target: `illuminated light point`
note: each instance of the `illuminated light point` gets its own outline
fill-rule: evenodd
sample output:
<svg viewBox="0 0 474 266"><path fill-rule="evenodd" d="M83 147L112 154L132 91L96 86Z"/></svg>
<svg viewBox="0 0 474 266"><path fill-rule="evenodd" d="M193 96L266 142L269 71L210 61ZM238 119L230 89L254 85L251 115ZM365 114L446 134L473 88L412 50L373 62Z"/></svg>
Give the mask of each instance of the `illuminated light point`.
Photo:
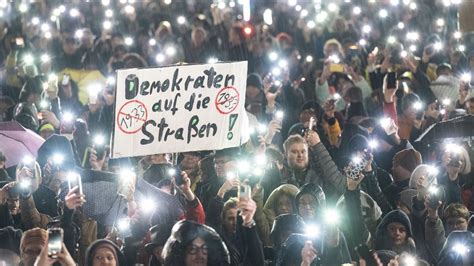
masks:
<svg viewBox="0 0 474 266"><path fill-rule="evenodd" d="M236 3L234 1L230 1L232 2L229 2L229 7L233 8L234 6L235 8Z"/></svg>
<svg viewBox="0 0 474 266"><path fill-rule="evenodd" d="M164 62L165 58L164 54L160 53L158 53L155 58L155 59L157 63L161 63Z"/></svg>
<svg viewBox="0 0 474 266"><path fill-rule="evenodd" d="M461 39L462 37L462 33L460 31L456 31L455 33L454 31L453 37L456 39Z"/></svg>
<svg viewBox="0 0 474 266"><path fill-rule="evenodd" d="M125 13L130 14L134 13L135 12L135 8L131 5L126 5L124 9Z"/></svg>
<svg viewBox="0 0 474 266"><path fill-rule="evenodd" d="M311 55L307 55L309 56L306 56L305 61L309 63L313 62L313 57Z"/></svg>
<svg viewBox="0 0 474 266"><path fill-rule="evenodd" d="M40 58L40 60L44 63L50 62L50 58L51 59L48 54L42 54Z"/></svg>
<svg viewBox="0 0 474 266"><path fill-rule="evenodd" d="M268 25L272 25L273 23L273 19L272 10L270 9L266 9L263 13L263 17L264 23Z"/></svg>
<svg viewBox="0 0 474 266"><path fill-rule="evenodd" d="M436 22L437 26L442 27L446 24L445 23L444 19L440 18L436 20Z"/></svg>
<svg viewBox="0 0 474 266"><path fill-rule="evenodd" d="M113 17L113 10L112 9L108 9L105 11L105 15L108 19L109 18Z"/></svg>
<svg viewBox="0 0 474 266"><path fill-rule="evenodd" d="M46 32L44 35L45 38L50 39L52 38L52 33L50 32Z"/></svg>
<svg viewBox="0 0 474 266"><path fill-rule="evenodd" d="M34 63L34 56L33 58L32 54L26 54L25 56L24 54L23 61L24 61L26 65L30 65Z"/></svg>
<svg viewBox="0 0 474 266"><path fill-rule="evenodd" d="M400 56L403 58L406 58L408 56L408 52L403 50L403 51L400 52Z"/></svg>
<svg viewBox="0 0 474 266"><path fill-rule="evenodd" d="M110 85L116 84L115 83L115 77L111 76L110 75L107 79L107 84Z"/></svg>
<svg viewBox="0 0 474 266"><path fill-rule="evenodd" d="M33 25L37 25L41 22L40 21L38 17L33 17L35 18L32 18L31 22Z"/></svg>
<svg viewBox="0 0 474 266"><path fill-rule="evenodd" d="M76 30L75 34L75 38L78 38L79 39L83 37L83 31L81 30Z"/></svg>
<svg viewBox="0 0 474 266"><path fill-rule="evenodd" d="M186 23L186 18L183 16L179 16L177 19L177 23L181 25Z"/></svg>
<svg viewBox="0 0 474 266"><path fill-rule="evenodd" d="M208 63L211 64L217 63L218 62L218 58L212 57L208 59Z"/></svg>
<svg viewBox="0 0 474 266"><path fill-rule="evenodd" d="M450 105L451 104L451 100L448 98L446 98L442 100L442 104L446 106Z"/></svg>
<svg viewBox="0 0 474 266"><path fill-rule="evenodd" d="M297 0L288 0L288 6L295 6L297 4Z"/></svg>
<svg viewBox="0 0 474 266"><path fill-rule="evenodd" d="M170 56L174 56L176 53L176 49L173 47L170 46L166 48L165 51L166 55Z"/></svg>
<svg viewBox="0 0 474 266"><path fill-rule="evenodd" d="M172 0L164 0L163 3L167 5L170 5L172 2Z"/></svg>
<svg viewBox="0 0 474 266"><path fill-rule="evenodd" d="M364 46L368 45L367 44L367 41L364 39L360 39L359 41L359 45Z"/></svg>
<svg viewBox="0 0 474 266"><path fill-rule="evenodd" d="M416 45L411 45L410 44L409 49L411 52L416 52L417 49Z"/></svg>
<svg viewBox="0 0 474 266"><path fill-rule="evenodd" d="M126 37L124 40L124 41L127 46L131 46L133 43L133 39L130 37Z"/></svg>
<svg viewBox="0 0 474 266"><path fill-rule="evenodd" d="M403 22L399 22L397 25L398 28L400 29L404 29L405 28L405 24Z"/></svg>
<svg viewBox="0 0 474 266"><path fill-rule="evenodd" d="M302 8L301 5L296 5L295 7L295 11L300 12Z"/></svg>
<svg viewBox="0 0 474 266"><path fill-rule="evenodd" d="M217 6L220 10L221 8L221 10L226 8L226 3L224 2L219 2Z"/></svg>
<svg viewBox="0 0 474 266"><path fill-rule="evenodd" d="M316 23L315 22L311 20L312 21L308 21L306 26L310 29L312 29L316 27Z"/></svg>
<svg viewBox="0 0 474 266"><path fill-rule="evenodd" d="M396 42L397 41L395 37L393 36L389 36L387 39L387 43L392 44Z"/></svg>
<svg viewBox="0 0 474 266"><path fill-rule="evenodd" d="M276 61L278 58L278 54L275 52L273 51L268 54L270 55L268 55L270 60L272 61Z"/></svg>
<svg viewBox="0 0 474 266"><path fill-rule="evenodd" d="M459 45L457 48L459 51L464 52L466 49L464 45Z"/></svg>
<svg viewBox="0 0 474 266"><path fill-rule="evenodd" d="M390 0L391 5L396 6L400 5L399 4L399 0Z"/></svg>
<svg viewBox="0 0 474 266"><path fill-rule="evenodd" d="M411 2L413 3L410 3L409 8L412 10L416 10L417 8L417 4L415 2Z"/></svg>
<svg viewBox="0 0 474 266"><path fill-rule="evenodd" d="M305 9L303 9L300 14L301 17L303 18L307 16L308 15L308 11Z"/></svg>
<svg viewBox="0 0 474 266"><path fill-rule="evenodd" d="M382 118L379 123L383 128L387 128L390 124L391 122L390 118Z"/></svg>
<svg viewBox="0 0 474 266"><path fill-rule="evenodd" d="M422 104L419 100L417 103L416 101L413 105L413 108L416 110L421 110L423 107L423 102Z"/></svg>
<svg viewBox="0 0 474 266"><path fill-rule="evenodd" d="M355 6L353 9L353 14L356 15L360 15L362 10L361 9L359 6Z"/></svg>
<svg viewBox="0 0 474 266"><path fill-rule="evenodd" d="M74 116L71 112L65 112L64 114L63 112L62 120L67 123L71 122L72 120L73 122Z"/></svg>
<svg viewBox="0 0 474 266"><path fill-rule="evenodd" d="M372 32L370 31L372 30L370 25L365 25L362 27L362 31L367 34L368 33Z"/></svg>
<svg viewBox="0 0 474 266"><path fill-rule="evenodd" d="M453 248L453 252L454 250L457 254L461 255L465 255L468 251L469 253L469 250L465 245L461 244L456 244Z"/></svg>
<svg viewBox="0 0 474 266"><path fill-rule="evenodd" d="M280 68L276 67L272 69L272 73L274 76L278 76L281 75L282 71Z"/></svg>
<svg viewBox="0 0 474 266"><path fill-rule="evenodd" d="M24 3L21 3L19 6L19 10L22 14L23 13L27 12L28 8L28 5Z"/></svg>
<svg viewBox="0 0 474 266"><path fill-rule="evenodd" d="M328 7L327 7L330 12L336 12L338 10L338 6L336 4L332 3L328 4Z"/></svg>
<svg viewBox="0 0 474 266"><path fill-rule="evenodd" d="M110 5L110 0L102 0L101 2L103 6L107 6Z"/></svg>
<svg viewBox="0 0 474 266"><path fill-rule="evenodd" d="M76 8L72 8L69 12L69 14L71 17L75 17L79 16L80 13L79 12Z"/></svg>
<svg viewBox="0 0 474 266"><path fill-rule="evenodd" d="M406 34L406 38L411 41L415 41L419 39L419 35L418 32L409 32Z"/></svg>
<svg viewBox="0 0 474 266"><path fill-rule="evenodd" d="M461 80L464 82L469 83L471 80L471 74L469 73L463 73L461 76Z"/></svg>
<svg viewBox="0 0 474 266"><path fill-rule="evenodd" d="M386 18L388 15L388 11L385 9L381 9L379 12L379 16L382 18Z"/></svg>
<svg viewBox="0 0 474 266"><path fill-rule="evenodd" d="M244 33L247 35L250 35L252 32L252 28L248 26L247 25L244 29Z"/></svg>
<svg viewBox="0 0 474 266"><path fill-rule="evenodd" d="M436 42L433 47L434 47L435 50L439 51L443 48L443 44L440 42Z"/></svg>
<svg viewBox="0 0 474 266"><path fill-rule="evenodd" d="M103 28L106 30L108 30L112 28L112 22L108 20L107 20L103 22Z"/></svg>
<svg viewBox="0 0 474 266"><path fill-rule="evenodd" d="M148 43L150 46L155 46L157 43L155 39L153 38L151 38Z"/></svg>
<svg viewBox="0 0 474 266"><path fill-rule="evenodd" d="M278 66L281 68L286 68L288 66L288 62L286 60L282 59L280 61L279 59Z"/></svg>
<svg viewBox="0 0 474 266"><path fill-rule="evenodd" d="M328 16L327 12L323 11L320 12L320 13L316 15L316 20L318 23L322 23L326 20Z"/></svg>
<svg viewBox="0 0 474 266"><path fill-rule="evenodd" d="M50 25L46 23L43 23L41 26L41 30L44 32L46 32L50 30Z"/></svg>
<svg viewBox="0 0 474 266"><path fill-rule="evenodd" d="M369 147L372 149L376 149L378 146L378 142L376 140L373 140L369 141Z"/></svg>

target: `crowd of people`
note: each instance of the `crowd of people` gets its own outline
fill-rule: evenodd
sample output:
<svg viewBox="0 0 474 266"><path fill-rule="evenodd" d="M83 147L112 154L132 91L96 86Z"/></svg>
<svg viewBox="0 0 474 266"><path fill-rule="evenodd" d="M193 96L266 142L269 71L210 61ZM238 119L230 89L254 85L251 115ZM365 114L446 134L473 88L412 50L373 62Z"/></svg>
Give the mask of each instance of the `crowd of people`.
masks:
<svg viewBox="0 0 474 266"><path fill-rule="evenodd" d="M33 1L0 1L0 63L1 69L0 124L17 123L44 139L40 148L18 160L0 142L0 265L213 265L474 265L474 181L471 167L474 102L470 79L474 72L474 43L470 43L469 34L459 31L459 10L463 1L452 0L316 1L287 0L249 1L120 0L82 1L37 0ZM175 154L157 154L140 157L112 159L110 155L111 133L114 127L115 71L119 69L167 66L174 64L201 64L228 61L248 61L245 101L247 141L238 147L214 151L198 151ZM468 123L466 127L453 123L449 134L424 134L437 129L435 125L455 120Z"/></svg>

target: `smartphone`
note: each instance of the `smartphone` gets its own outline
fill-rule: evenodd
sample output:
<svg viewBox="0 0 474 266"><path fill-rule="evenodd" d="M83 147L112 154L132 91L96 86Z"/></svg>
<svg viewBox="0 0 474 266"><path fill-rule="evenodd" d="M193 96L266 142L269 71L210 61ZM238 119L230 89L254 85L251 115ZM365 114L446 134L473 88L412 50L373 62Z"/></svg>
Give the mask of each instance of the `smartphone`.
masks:
<svg viewBox="0 0 474 266"><path fill-rule="evenodd" d="M342 64L331 63L329 67L329 71L331 72L335 72L342 73L344 72L344 65Z"/></svg>
<svg viewBox="0 0 474 266"><path fill-rule="evenodd" d="M185 184L183 178L181 174L182 170L181 169L178 165L174 165L171 169L173 169L172 171L173 175L171 176L175 178L175 184L178 186Z"/></svg>
<svg viewBox="0 0 474 266"><path fill-rule="evenodd" d="M251 197L251 187L248 185L241 185L239 188L238 192L238 196L239 200L242 199L250 199Z"/></svg>
<svg viewBox="0 0 474 266"><path fill-rule="evenodd" d="M51 228L47 230L48 234L48 241L47 245L48 249L48 257L53 258L57 258L57 255L61 252L62 248L63 238L63 229L58 227L54 227L56 228Z"/></svg>
<svg viewBox="0 0 474 266"><path fill-rule="evenodd" d="M67 74L64 74L61 84L64 86L67 86L69 84L70 80L70 75L66 73Z"/></svg>
<svg viewBox="0 0 474 266"><path fill-rule="evenodd" d="M68 180L68 186L69 190L73 190L72 189L77 186L79 189L79 194L82 195L83 193L82 184L82 180L81 176L77 173L76 172L73 172L69 173L67 178Z"/></svg>
<svg viewBox="0 0 474 266"><path fill-rule="evenodd" d="M18 37L16 38L15 39L15 43L17 47L24 47L24 39L22 37Z"/></svg>
<svg viewBox="0 0 474 266"><path fill-rule="evenodd" d="M440 199L441 201L442 188L437 186L432 185L429 190L429 194L430 196L428 204L430 208L435 209L436 209L440 206L438 206Z"/></svg>
<svg viewBox="0 0 474 266"><path fill-rule="evenodd" d="M397 73L395 72L388 72L387 77L387 89L397 89Z"/></svg>
<svg viewBox="0 0 474 266"><path fill-rule="evenodd" d="M374 266L378 265L378 264L373 256L373 250L371 251L366 244L361 244L355 248L360 257L366 261L366 265L369 266Z"/></svg>

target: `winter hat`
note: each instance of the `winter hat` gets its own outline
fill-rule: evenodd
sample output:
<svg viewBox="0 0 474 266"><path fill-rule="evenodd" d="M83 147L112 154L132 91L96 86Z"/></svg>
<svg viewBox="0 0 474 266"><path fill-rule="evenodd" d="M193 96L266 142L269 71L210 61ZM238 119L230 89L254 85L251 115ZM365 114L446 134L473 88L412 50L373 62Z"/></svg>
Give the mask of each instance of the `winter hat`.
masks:
<svg viewBox="0 0 474 266"><path fill-rule="evenodd" d="M414 171L416 167L422 163L422 158L421 154L417 151L413 149L404 149L395 154L393 158L393 165L396 166L400 166L409 171L410 172Z"/></svg>
<svg viewBox="0 0 474 266"><path fill-rule="evenodd" d="M416 185L418 180L421 176L425 176L425 180L422 184L424 188L428 188L431 184L437 184L437 182L436 175L432 172L433 166L432 166L425 164L419 164L413 171L410 178L409 187L413 189L417 189Z"/></svg>
<svg viewBox="0 0 474 266"><path fill-rule="evenodd" d="M18 229L13 228L12 226L8 226L1 229L0 230L0 239L3 241L0 241L0 249L4 249L12 251L19 255L20 255L20 244L22 235L22 231Z"/></svg>
<svg viewBox="0 0 474 266"><path fill-rule="evenodd" d="M349 151L351 154L357 151L362 151L368 148L369 148L369 143L366 137L362 135L358 134L356 134L350 139L349 144L349 148L348 146Z"/></svg>
<svg viewBox="0 0 474 266"><path fill-rule="evenodd" d="M46 230L39 228L35 228L24 232L21 238L20 249L21 254L23 254L28 246L33 245L43 246L47 244L47 236L48 234ZM20 256L23 257L23 255Z"/></svg>
<svg viewBox="0 0 474 266"><path fill-rule="evenodd" d="M108 240L104 239L99 239L90 245L86 252L85 259L86 265L88 266L92 266L93 264L93 259L95 255L95 252L100 248L104 248L108 249L114 254L115 260L117 263L117 265L125 265L125 259L118 246L112 242Z"/></svg>
<svg viewBox="0 0 474 266"><path fill-rule="evenodd" d="M375 200L369 195L363 191L360 191L361 208L363 217L370 220L371 222L375 223L382 217L382 213L381 209ZM340 210L344 209L346 204L344 195L342 195L338 200L336 204L336 208Z"/></svg>
<svg viewBox="0 0 474 266"><path fill-rule="evenodd" d="M42 170L46 164L48 160L52 158L56 154L60 154L63 160L61 164L61 169L71 169L75 167L75 158L73 150L71 145L69 141L66 137L59 135L54 134L47 139L41 146L38 151L37 161L40 165Z"/></svg>
<svg viewBox="0 0 474 266"><path fill-rule="evenodd" d="M326 199L325 194L323 190L319 185L312 183L308 183L304 185L303 185L297 195L295 200L297 207L299 204L299 199L304 195L308 194L314 197L316 201L316 208L324 208L324 207L326 203Z"/></svg>
<svg viewBox="0 0 474 266"><path fill-rule="evenodd" d="M254 86L260 90L262 89L263 85L262 80L259 74L255 73L252 73L248 75L247 80L247 86Z"/></svg>

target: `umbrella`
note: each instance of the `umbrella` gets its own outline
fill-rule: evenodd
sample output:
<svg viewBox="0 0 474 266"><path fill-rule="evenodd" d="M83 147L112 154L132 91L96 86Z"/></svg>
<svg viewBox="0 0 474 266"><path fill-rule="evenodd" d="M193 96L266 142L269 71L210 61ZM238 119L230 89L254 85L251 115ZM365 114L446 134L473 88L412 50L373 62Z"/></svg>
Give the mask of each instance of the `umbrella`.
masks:
<svg viewBox="0 0 474 266"><path fill-rule="evenodd" d="M474 136L474 115L466 115L464 116L456 117L445 121L439 122L431 126L422 134L420 136L415 142L429 142L449 138L468 138Z"/></svg>
<svg viewBox="0 0 474 266"><path fill-rule="evenodd" d="M6 158L6 168L17 165L25 156L31 156L36 158L38 150L45 140L34 132L21 126L18 122L14 121L7 122L0 122L0 150L5 154Z"/></svg>

